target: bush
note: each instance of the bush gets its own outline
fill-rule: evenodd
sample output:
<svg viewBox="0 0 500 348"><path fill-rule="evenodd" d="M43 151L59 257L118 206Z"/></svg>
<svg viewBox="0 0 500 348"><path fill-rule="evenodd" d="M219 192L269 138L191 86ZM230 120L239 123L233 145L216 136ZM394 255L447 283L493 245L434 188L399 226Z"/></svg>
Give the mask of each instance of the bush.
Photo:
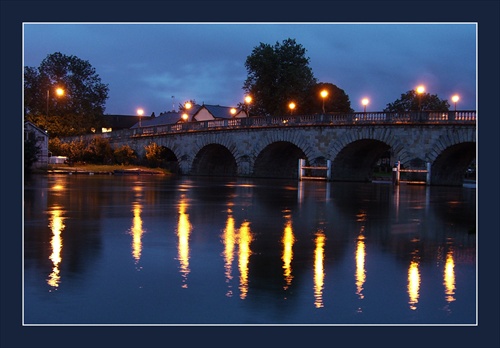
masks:
<svg viewBox="0 0 500 348"><path fill-rule="evenodd" d="M115 162L118 164L129 165L127 164L135 163L137 160L137 156L134 150L128 145L122 145L121 147L114 149L113 154Z"/></svg>
<svg viewBox="0 0 500 348"><path fill-rule="evenodd" d="M98 164L107 164L113 162L113 150L110 144L108 139L106 139L99 137L94 137L91 141L86 147L84 151L84 160L91 163Z"/></svg>
<svg viewBox="0 0 500 348"><path fill-rule="evenodd" d="M162 167L165 165L165 161L167 149L166 148L155 143L151 143L145 147L146 152L145 156L147 163L150 167Z"/></svg>

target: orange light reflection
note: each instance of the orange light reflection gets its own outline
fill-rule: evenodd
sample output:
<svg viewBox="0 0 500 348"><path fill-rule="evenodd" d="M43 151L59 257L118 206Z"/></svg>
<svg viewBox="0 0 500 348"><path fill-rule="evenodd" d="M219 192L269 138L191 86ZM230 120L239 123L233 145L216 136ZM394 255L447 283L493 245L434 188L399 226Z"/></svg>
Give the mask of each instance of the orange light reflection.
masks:
<svg viewBox="0 0 500 348"><path fill-rule="evenodd" d="M249 258L251 254L250 244L252 240L252 235L250 229L250 223L247 221L245 221L240 228L238 237L239 245L239 256L238 260L240 275L240 299L246 299L248 292L248 277L249 271L248 266L249 262Z"/></svg>
<svg viewBox="0 0 500 348"><path fill-rule="evenodd" d="M449 303L455 301L454 295L455 293L455 276L454 267L453 250L449 250L447 254L444 272L444 281L446 300Z"/></svg>
<svg viewBox="0 0 500 348"><path fill-rule="evenodd" d="M292 223L291 218L288 214L286 223L284 229L282 240L283 247L282 262L283 260L284 278L287 285L283 288L286 290L291 284L293 277L292 273L291 262L293 258L293 245L295 240L292 228Z"/></svg>
<svg viewBox="0 0 500 348"><path fill-rule="evenodd" d="M366 280L365 263L366 252L365 248L364 237L365 236L361 235L358 238L356 250L356 272L355 276L356 280L356 285L357 289L356 293L360 299L364 299L363 290L363 286Z"/></svg>
<svg viewBox="0 0 500 348"><path fill-rule="evenodd" d="M180 264L180 272L183 278L182 283L183 281L182 287L187 289L187 277L190 272L189 265L189 239L192 228L189 220L189 216L186 212L188 207L187 200L183 194L179 203L179 215L177 232L178 240L178 257Z"/></svg>
<svg viewBox="0 0 500 348"><path fill-rule="evenodd" d="M61 234L65 227L64 222L64 218L62 217L63 211L59 207L55 207L51 212L52 216L51 217L49 226L52 231L52 236L50 244L52 253L48 258L52 261L53 267L52 271L47 280L47 284L55 288L59 286L61 280L59 266L62 260L61 256L63 244L63 240Z"/></svg>
<svg viewBox="0 0 500 348"><path fill-rule="evenodd" d="M409 297L409 301L410 309L415 310L417 309L416 303L417 305L419 298L420 283L421 281L420 275L418 258L414 257L410 264L408 271L408 286L407 288Z"/></svg>
<svg viewBox="0 0 500 348"><path fill-rule="evenodd" d="M233 279L232 274L232 265L234 257L234 251L236 242L235 225L235 221L231 210L229 210L225 228L222 237L222 241L224 245L224 253L223 251L226 283L229 283ZM225 296L232 297L232 292L230 284L227 292Z"/></svg>
<svg viewBox="0 0 500 348"><path fill-rule="evenodd" d="M131 229L132 239L132 255L137 265L140 260L142 251L142 240L143 230L141 214L142 211L140 203L134 203L133 208L133 220Z"/></svg>
<svg viewBox="0 0 500 348"><path fill-rule="evenodd" d="M314 293L315 301L314 303L316 308L324 307L322 294L324 285L324 247L326 238L323 231L319 231L316 235L315 243L314 262Z"/></svg>

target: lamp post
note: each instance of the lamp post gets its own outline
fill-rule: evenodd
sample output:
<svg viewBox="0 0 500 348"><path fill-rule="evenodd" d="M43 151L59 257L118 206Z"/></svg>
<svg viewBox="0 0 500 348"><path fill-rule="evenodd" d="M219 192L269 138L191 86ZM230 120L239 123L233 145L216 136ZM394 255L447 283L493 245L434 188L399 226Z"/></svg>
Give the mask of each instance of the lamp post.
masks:
<svg viewBox="0 0 500 348"><path fill-rule="evenodd" d="M294 102L290 102L288 106L290 110L290 114L292 115L295 108L296 108L296 104Z"/></svg>
<svg viewBox="0 0 500 348"><path fill-rule="evenodd" d="M418 95L419 110L420 112L422 108L421 103L422 95L425 91L425 87L421 85L416 88L416 91Z"/></svg>
<svg viewBox="0 0 500 348"><path fill-rule="evenodd" d="M236 108L232 108L231 107L230 112L233 118L235 116L237 112Z"/></svg>
<svg viewBox="0 0 500 348"><path fill-rule="evenodd" d="M50 93L50 89L47 90L46 105L46 109L47 119L49 116L49 105ZM56 91L56 96L60 96L59 97L63 96L65 92L64 89L60 88L56 88L55 93Z"/></svg>
<svg viewBox="0 0 500 348"><path fill-rule="evenodd" d="M249 117L250 116L249 111L249 107L252 101L252 97L249 95L247 95L244 100L245 100L245 104L247 105L246 109L247 113L247 117Z"/></svg>
<svg viewBox="0 0 500 348"><path fill-rule="evenodd" d="M369 99L367 98L363 98L361 102L364 107L364 113L366 113L366 107L369 103Z"/></svg>
<svg viewBox="0 0 500 348"><path fill-rule="evenodd" d="M183 114L182 113L182 118L184 122L187 122L189 119L189 111L192 107L192 106L191 102L188 101L184 103L184 110L185 110Z"/></svg>
<svg viewBox="0 0 500 348"><path fill-rule="evenodd" d="M454 95L453 97L452 95L452 100L454 103L454 111L456 112L457 103L459 100L460 99L458 95Z"/></svg>
<svg viewBox="0 0 500 348"><path fill-rule="evenodd" d="M137 109L137 114L139 117L139 128L141 128L142 124L141 125L141 120L144 113L144 110L142 108L138 108L140 109Z"/></svg>
<svg viewBox="0 0 500 348"><path fill-rule="evenodd" d="M328 95L328 91L326 90L322 90L320 93L321 98L322 96L322 101L323 101L322 105L323 115L325 112L325 99Z"/></svg>

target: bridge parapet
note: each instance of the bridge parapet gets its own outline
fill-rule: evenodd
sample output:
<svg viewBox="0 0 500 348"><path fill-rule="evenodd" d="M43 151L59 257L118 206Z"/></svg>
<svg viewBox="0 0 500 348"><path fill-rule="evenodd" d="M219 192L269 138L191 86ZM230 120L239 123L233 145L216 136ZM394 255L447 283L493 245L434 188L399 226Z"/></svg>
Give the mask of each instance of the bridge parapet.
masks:
<svg viewBox="0 0 500 348"><path fill-rule="evenodd" d="M365 125L416 124L472 124L476 124L476 111L464 111L430 112L409 112L399 113L377 112L343 113L336 113L309 115L264 116L253 116L246 118L222 119L193 122L183 122L167 125L136 128L131 130L129 134L133 137L159 135L183 132L205 131L226 129L270 127L309 126L336 126L367 124Z"/></svg>

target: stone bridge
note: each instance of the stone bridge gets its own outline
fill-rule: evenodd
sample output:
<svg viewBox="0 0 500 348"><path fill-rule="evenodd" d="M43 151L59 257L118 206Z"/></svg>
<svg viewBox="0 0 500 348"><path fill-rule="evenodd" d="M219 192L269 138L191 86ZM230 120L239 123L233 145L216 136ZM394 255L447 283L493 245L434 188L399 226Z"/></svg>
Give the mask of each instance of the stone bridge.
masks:
<svg viewBox="0 0 500 348"><path fill-rule="evenodd" d="M298 178L298 159L305 159L308 166L324 166L328 159L332 164L330 181L365 181L370 179L375 164L383 156L389 154L391 163L400 162L402 168L425 168L427 162L431 164L431 185L462 185L466 169L476 157L476 111L446 112L428 112L396 114L380 112L370 113L304 115L276 117L252 117L181 123L160 126L138 128L94 135L108 138L112 146L130 145L140 157L145 155L145 146L154 143L167 149L165 159L172 170L186 175L241 176L253 177Z"/></svg>

